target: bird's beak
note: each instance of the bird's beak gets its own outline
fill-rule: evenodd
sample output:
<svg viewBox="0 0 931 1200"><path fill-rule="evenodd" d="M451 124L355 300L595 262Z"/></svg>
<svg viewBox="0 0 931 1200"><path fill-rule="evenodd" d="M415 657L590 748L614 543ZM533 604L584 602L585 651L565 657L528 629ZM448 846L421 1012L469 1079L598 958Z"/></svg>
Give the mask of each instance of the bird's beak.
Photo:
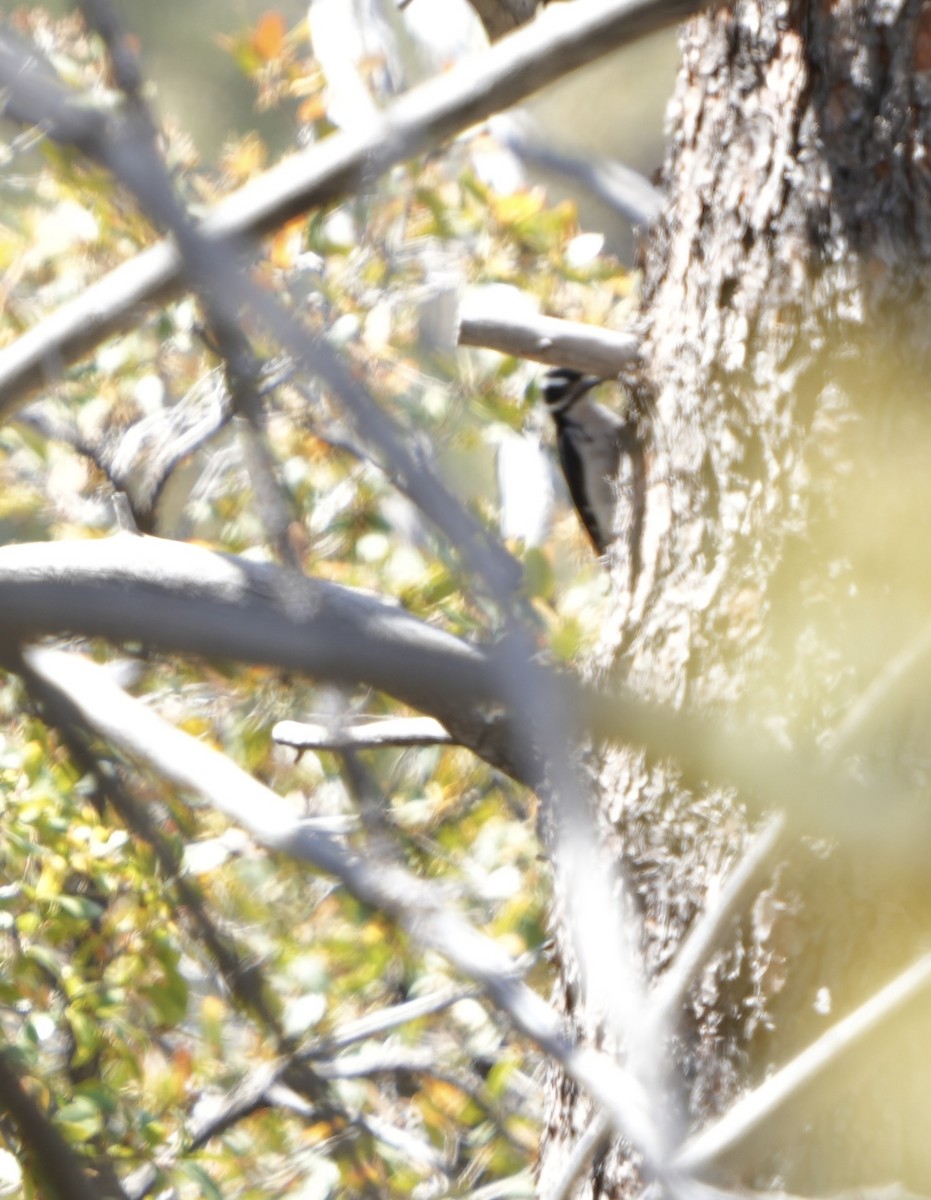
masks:
<svg viewBox="0 0 931 1200"><path fill-rule="evenodd" d="M582 377L578 384L578 394L581 395L586 393L595 387L607 381L601 377L592 375L587 375Z"/></svg>

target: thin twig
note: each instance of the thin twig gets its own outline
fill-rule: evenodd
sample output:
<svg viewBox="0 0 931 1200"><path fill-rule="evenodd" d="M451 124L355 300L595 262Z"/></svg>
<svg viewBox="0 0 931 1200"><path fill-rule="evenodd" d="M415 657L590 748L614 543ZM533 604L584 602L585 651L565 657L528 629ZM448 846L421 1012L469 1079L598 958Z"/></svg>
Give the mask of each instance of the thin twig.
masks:
<svg viewBox="0 0 931 1200"><path fill-rule="evenodd" d="M822 746L828 762L836 763L847 753L869 741L870 729L881 723L884 717L890 715L896 700L913 684L920 671L925 673L931 649L931 622L906 647L885 664L879 674L864 690L829 737L824 739Z"/></svg>
<svg viewBox="0 0 931 1200"><path fill-rule="evenodd" d="M224 302L211 285L216 279L204 281L197 291L207 320L209 342L222 359L231 405L239 420L239 430L258 512L269 541L282 561L296 568L300 565L289 533L294 517L292 501L278 477L264 433L265 422L261 391L262 367L251 346L234 306ZM95 150L119 177L124 176L145 206L139 187L140 178L147 184L146 195L160 198L150 203L154 214L175 234L183 250L190 220L175 195L159 149L158 123L144 96L141 66L135 44L127 35L111 0L80 0L86 23L101 35L107 47L114 77L125 97L133 159L143 158L143 168L138 177L130 167L131 159L112 128L105 132Z"/></svg>
<svg viewBox="0 0 931 1200"><path fill-rule="evenodd" d="M269 1063L262 1063L240 1079L230 1091L222 1096L211 1096L208 1104L201 1095L198 1115L189 1117L183 1133L177 1132L159 1149L154 1161L137 1168L126 1177L124 1185L131 1200L142 1200L157 1184L160 1172L170 1172L182 1158L191 1155L256 1111L274 1105L273 1093L287 1067L287 1060ZM320 1111L304 1098L300 1106L304 1121L329 1119L330 1114ZM340 1125L344 1129L349 1122L347 1117Z"/></svg>
<svg viewBox="0 0 931 1200"><path fill-rule="evenodd" d="M358 1121L373 1137L420 1167L443 1177L447 1190L450 1182L449 1177L453 1170L453 1163L441 1155L439 1151L423 1138L416 1137L409 1131L371 1114L361 1114Z"/></svg>
<svg viewBox="0 0 931 1200"><path fill-rule="evenodd" d="M474 1190L463 1196L461 1200L534 1200L537 1194L532 1175L528 1169L508 1178L492 1182Z"/></svg>
<svg viewBox="0 0 931 1200"><path fill-rule="evenodd" d="M271 735L274 742L301 750L330 751L373 749L391 746L412 747L454 743L451 735L438 721L428 717L411 718L391 718L354 724L317 724L293 721L278 722L273 728Z"/></svg>
<svg viewBox="0 0 931 1200"><path fill-rule="evenodd" d="M551 1189L541 1194L541 1200L568 1200L576 1183L587 1170L590 1163L597 1153L607 1145L611 1137L611 1127L603 1112L596 1112L592 1116L584 1132L571 1147L562 1166L561 1174Z"/></svg>
<svg viewBox="0 0 931 1200"><path fill-rule="evenodd" d="M733 925L746 911L748 903L760 886L760 874L769 865L783 843L786 821L780 813L768 818L765 825L725 879L719 893L713 897L709 897L665 974L661 976L653 988L649 1008L649 1024L642 1040L649 1041L678 1021L682 1004L705 964L723 943Z"/></svg>
<svg viewBox="0 0 931 1200"><path fill-rule="evenodd" d="M635 366L639 360L639 342L635 335L611 331L597 326L542 316L505 315L495 312L489 313L480 289L466 297L460 318L459 344L493 349L509 355L567 367L611 378Z"/></svg>
<svg viewBox="0 0 931 1200"><path fill-rule="evenodd" d="M595 197L635 226L646 228L657 219L662 205L662 193L640 172L617 161L597 156L577 157L542 143L534 137L525 135L521 128L512 126L503 136L504 145L530 166L564 176L587 190Z"/></svg>
<svg viewBox="0 0 931 1200"><path fill-rule="evenodd" d="M397 829L389 819L389 805L374 777L355 749L345 748L338 753L347 790L359 813L371 853L376 857L402 865L405 860L404 848Z"/></svg>
<svg viewBox="0 0 931 1200"><path fill-rule="evenodd" d="M469 1098L496 1126L501 1136L516 1148L526 1152L528 1148L508 1130L508 1119L515 1115L516 1109L513 1099L509 1106L505 1106L491 1094L477 1072L454 1067L442 1067L441 1050L437 1045L420 1045L416 1047L397 1045L380 1045L326 1060L315 1060L314 1069L323 1078L329 1081L365 1078L381 1075L419 1075L448 1084Z"/></svg>
<svg viewBox="0 0 931 1200"><path fill-rule="evenodd" d="M459 986L446 989L392 1006L380 1009L363 1017L340 1025L329 1035L301 1051L301 1057L314 1058L330 1056L356 1042L388 1032L407 1023L441 1011L465 999L472 999L480 994L476 988Z"/></svg>
<svg viewBox="0 0 931 1200"><path fill-rule="evenodd" d="M68 446L80 455L86 458L118 487L110 475L110 464L106 446L95 439L87 438L72 420L60 418L48 410L42 402L30 405L19 412L16 417L17 424L27 427L50 441L55 441Z"/></svg>
<svg viewBox="0 0 931 1200"><path fill-rule="evenodd" d="M159 497L179 465L202 448L228 424L232 411L222 387L217 387L217 372L212 372L192 387L180 402L134 423L114 445L113 439L89 439L74 422L58 417L40 402L29 406L16 414L15 421L34 429L45 437L65 444L90 460L131 507L132 527L145 532L153 531Z"/></svg>
<svg viewBox="0 0 931 1200"><path fill-rule="evenodd" d="M734 1104L724 1116L689 1139L675 1157L675 1166L689 1173L702 1173L738 1148L765 1122L773 1119L776 1113L835 1064L857 1043L879 1032L906 1004L931 987L931 954L922 957L849 1015L841 1020L775 1074Z"/></svg>

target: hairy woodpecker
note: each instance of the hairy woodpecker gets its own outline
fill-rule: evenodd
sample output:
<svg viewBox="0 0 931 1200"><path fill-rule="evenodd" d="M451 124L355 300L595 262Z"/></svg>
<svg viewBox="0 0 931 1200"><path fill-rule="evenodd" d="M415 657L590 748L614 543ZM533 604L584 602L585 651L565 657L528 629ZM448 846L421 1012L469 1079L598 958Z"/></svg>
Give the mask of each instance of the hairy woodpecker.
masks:
<svg viewBox="0 0 931 1200"><path fill-rule="evenodd" d="M567 368L555 368L546 373L541 388L544 401L555 423L559 458L570 496L597 553L602 556L625 526L630 541L631 563L635 576L639 569L639 538L643 512L644 462L643 449L634 420L624 418L592 400L590 391L605 380ZM629 519L616 523L619 496L629 483L631 489Z"/></svg>

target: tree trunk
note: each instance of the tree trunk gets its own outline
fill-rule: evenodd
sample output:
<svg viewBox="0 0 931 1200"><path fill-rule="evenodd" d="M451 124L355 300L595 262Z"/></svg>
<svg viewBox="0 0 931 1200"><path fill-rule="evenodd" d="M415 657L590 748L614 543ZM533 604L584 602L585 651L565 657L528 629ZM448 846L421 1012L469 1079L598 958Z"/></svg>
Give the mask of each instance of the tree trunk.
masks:
<svg viewBox="0 0 931 1200"><path fill-rule="evenodd" d="M894 656L907 651L927 625L931 502L927 384L931 308L923 285L931 264L931 5L925 0L840 0L831 4L741 0L698 17L685 28L664 173L667 206L646 250L641 319L647 366L636 390L650 449L641 574L631 589L623 565L612 574L617 616L593 670L614 675L642 696L768 731L782 744L808 750L839 723ZM772 883L744 919L738 939L692 989L677 1055L681 1109L687 1128L699 1128L907 965L931 939L931 881L921 853L864 849L864 839L828 843L802 838L790 844ZM725 1185L822 1191L899 1179L915 1188L931 1188L927 1039L931 1010L925 1003L793 1103L706 1173ZM604 834L640 903L647 975L662 973L703 900L741 850L750 824L738 799L719 790L684 792L674 768L626 750L602 761L598 810ZM925 687L913 684L871 704L847 763L890 809L928 790ZM547 1128L539 1162L543 1193L560 1176L567 1152L590 1123L589 1102L556 1071L549 1080ZM565 928L557 930L559 992L570 1026L585 1038L600 1038ZM642 1184L632 1154L619 1145L598 1154L577 1195L630 1196Z"/></svg>

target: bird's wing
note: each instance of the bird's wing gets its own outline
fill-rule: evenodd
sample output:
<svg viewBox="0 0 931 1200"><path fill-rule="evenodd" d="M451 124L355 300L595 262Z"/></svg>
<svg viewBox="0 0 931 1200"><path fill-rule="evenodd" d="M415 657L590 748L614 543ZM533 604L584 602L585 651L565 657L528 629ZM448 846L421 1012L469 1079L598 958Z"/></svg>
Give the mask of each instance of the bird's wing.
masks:
<svg viewBox="0 0 931 1200"><path fill-rule="evenodd" d="M560 464L573 502L598 556L603 555L607 548L607 543L603 544L599 536L596 515L585 496L581 481L584 479L584 469L581 457L570 440L560 438L559 449Z"/></svg>

